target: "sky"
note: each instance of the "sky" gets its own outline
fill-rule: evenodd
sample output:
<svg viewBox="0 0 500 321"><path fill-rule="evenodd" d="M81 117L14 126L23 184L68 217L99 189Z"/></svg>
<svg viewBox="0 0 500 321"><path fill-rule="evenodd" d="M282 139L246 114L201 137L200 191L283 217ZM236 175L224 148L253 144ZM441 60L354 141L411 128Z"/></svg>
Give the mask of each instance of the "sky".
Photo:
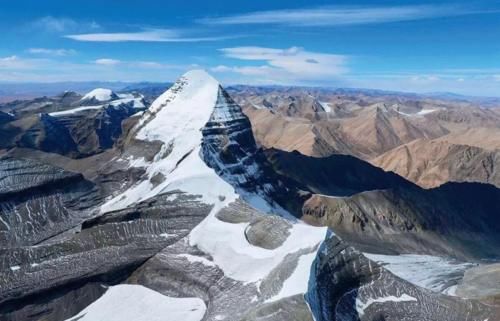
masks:
<svg viewBox="0 0 500 321"><path fill-rule="evenodd" d="M235 1L170 1L148 0L135 1L57 0L4 0L0 5L0 82L117 81L135 82L140 81L161 82L172 81L189 69L204 68L224 84L281 85L369 88L413 92L452 92L469 95L500 96L500 1L376 1L276 1L269 0Z"/></svg>

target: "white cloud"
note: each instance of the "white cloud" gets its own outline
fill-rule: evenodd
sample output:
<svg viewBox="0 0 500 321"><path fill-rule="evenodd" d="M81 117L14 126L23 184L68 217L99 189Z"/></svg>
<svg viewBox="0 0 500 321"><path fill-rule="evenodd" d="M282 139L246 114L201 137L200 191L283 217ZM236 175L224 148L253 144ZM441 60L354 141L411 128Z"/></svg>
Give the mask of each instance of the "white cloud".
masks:
<svg viewBox="0 0 500 321"><path fill-rule="evenodd" d="M33 54L49 55L56 56L68 56L76 54L76 51L72 49L58 49L38 48L29 48L27 51L28 53Z"/></svg>
<svg viewBox="0 0 500 321"><path fill-rule="evenodd" d="M120 64L122 62L119 60L107 58L102 58L94 61L95 64L99 65L112 66Z"/></svg>
<svg viewBox="0 0 500 321"><path fill-rule="evenodd" d="M299 47L293 47L286 49L282 49L258 47L235 47L219 49L226 57L249 61L262 61L266 63L265 65L255 66L238 66L230 67L222 65L212 68L212 72L232 72L247 76L259 77L263 77L274 83L294 81L299 81L328 80L343 74L348 71L346 64L348 57L341 55L313 52L307 51Z"/></svg>
<svg viewBox="0 0 500 321"><path fill-rule="evenodd" d="M66 35L65 37L73 40L91 42L191 42L214 41L226 39L229 37L184 37L181 32L175 30L163 29L151 29L137 32L115 33L96 33L78 34Z"/></svg>
<svg viewBox="0 0 500 321"><path fill-rule="evenodd" d="M33 62L29 60L22 59L15 55L11 55L13 56L9 56L1 58L0 59L0 69L7 69L11 70L18 69L28 69L33 67Z"/></svg>
<svg viewBox="0 0 500 321"><path fill-rule="evenodd" d="M64 32L80 30L92 30L99 29L100 25L94 21L86 22L81 22L70 18L62 17L45 16L35 20L31 24L32 29L41 30L48 32L55 32L59 33Z"/></svg>
<svg viewBox="0 0 500 321"><path fill-rule="evenodd" d="M486 13L486 11L468 9L456 6L444 5L414 5L412 6L362 7L325 7L309 9L298 9L282 10L262 11L230 16L212 17L201 19L198 22L209 24L233 25L242 24L273 24L303 26L327 26L350 25L381 23L409 21L441 17L464 15L482 13Z"/></svg>

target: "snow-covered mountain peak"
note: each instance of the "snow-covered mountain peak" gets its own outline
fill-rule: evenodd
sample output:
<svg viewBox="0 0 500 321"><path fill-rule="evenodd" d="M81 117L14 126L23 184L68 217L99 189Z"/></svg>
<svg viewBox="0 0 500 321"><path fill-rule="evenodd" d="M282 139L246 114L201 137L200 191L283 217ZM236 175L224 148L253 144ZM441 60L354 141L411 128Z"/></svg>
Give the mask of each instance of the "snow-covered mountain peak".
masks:
<svg viewBox="0 0 500 321"><path fill-rule="evenodd" d="M219 82L214 78L209 74L209 73L202 69L194 69L187 72L183 75L180 77L192 82Z"/></svg>
<svg viewBox="0 0 500 321"><path fill-rule="evenodd" d="M231 186L218 177L205 163L200 157L200 151L203 139L202 130L209 121L216 105L220 87L219 82L203 70L194 70L188 72L179 78L170 89L158 97L132 130L134 141L140 141L142 145L161 143L161 149L157 152L152 161L147 161L139 155L134 156L131 165L135 167L147 167L147 178L103 206L102 210L116 209L170 190L180 190L194 194L203 196L205 201L214 204L219 198L234 199L234 192ZM165 178L161 183L155 185L151 183L151 179L159 175Z"/></svg>
<svg viewBox="0 0 500 321"><path fill-rule="evenodd" d="M172 101L174 100L179 101L184 101L187 103L199 94L206 94L210 93L216 97L219 86L219 82L203 70L192 70L187 72L182 76L165 92L154 101L149 109L150 114L156 114L161 109ZM211 100L202 106L208 108L213 108L216 100ZM190 110L186 110L185 112L190 112Z"/></svg>
<svg viewBox="0 0 500 321"><path fill-rule="evenodd" d="M256 145L248 118L242 113L241 109L212 76L202 70L193 70L180 77L169 90L156 99L132 130L128 141L138 146L134 150L154 150L154 156L147 158L141 153L131 152L127 158L131 166L146 168L146 177L122 194L117 196L102 207L102 211L122 208L131 204L168 191L179 190L195 195L201 195L205 203L212 204L225 203L240 196L249 201L256 207L265 211L269 211L277 207L269 193L275 193L274 185L280 185L278 181L271 181L264 177L272 177L270 173L264 174L263 160L257 154L258 149ZM283 209L278 211L286 214Z"/></svg>
<svg viewBox="0 0 500 321"><path fill-rule="evenodd" d="M112 90L103 88L97 88L93 90L92 90L82 97L81 101L91 101L104 102L113 100L119 98Z"/></svg>
<svg viewBox="0 0 500 321"><path fill-rule="evenodd" d="M201 143L201 130L208 121L213 110L216 104L219 87L218 81L202 70L193 70L186 73L177 80L171 88L157 98L139 122L137 126L137 131L136 138L142 140L159 140L167 143L177 139L181 136L190 138L189 148L193 148L193 144L197 143Z"/></svg>

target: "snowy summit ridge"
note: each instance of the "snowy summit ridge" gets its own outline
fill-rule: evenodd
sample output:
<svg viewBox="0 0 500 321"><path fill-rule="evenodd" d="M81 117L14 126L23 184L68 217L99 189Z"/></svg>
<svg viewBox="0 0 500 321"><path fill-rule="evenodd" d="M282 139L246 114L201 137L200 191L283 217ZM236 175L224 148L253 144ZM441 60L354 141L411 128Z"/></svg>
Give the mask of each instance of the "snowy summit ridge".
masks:
<svg viewBox="0 0 500 321"><path fill-rule="evenodd" d="M87 101L94 100L98 102L105 102L120 98L112 91L113 90L102 88L97 88L93 90L92 90L82 97L81 101Z"/></svg>

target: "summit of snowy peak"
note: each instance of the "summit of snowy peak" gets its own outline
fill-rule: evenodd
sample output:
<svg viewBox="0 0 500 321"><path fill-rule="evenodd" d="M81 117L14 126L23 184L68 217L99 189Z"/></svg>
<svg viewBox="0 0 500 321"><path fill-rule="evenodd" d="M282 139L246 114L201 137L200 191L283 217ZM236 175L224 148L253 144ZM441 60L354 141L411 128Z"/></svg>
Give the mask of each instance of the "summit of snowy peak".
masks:
<svg viewBox="0 0 500 321"><path fill-rule="evenodd" d="M205 81L212 82L219 82L214 78L209 74L209 73L202 69L195 69L188 71L180 77L190 81L194 81L201 82Z"/></svg>
<svg viewBox="0 0 500 321"><path fill-rule="evenodd" d="M227 200L234 198L231 186L218 177L211 168L206 165L200 157L200 151L203 138L202 130L208 122L217 104L220 88L219 82L203 70L194 70L186 73L182 76L164 93L158 97L144 114L131 132L133 136L132 142L140 140L142 150L146 146L161 143L161 148L151 161L147 163L147 173L148 179L139 182L127 191L113 199L103 206L102 210L118 209L166 191L179 190L195 195L202 195L207 202L214 203L221 197ZM164 179L161 183L154 185L149 182L154 177L159 177L159 173Z"/></svg>
<svg viewBox="0 0 500 321"><path fill-rule="evenodd" d="M139 130L136 138L144 140L159 140L167 143L178 136L186 136L192 134L192 137L196 137L198 141L201 141L201 135L200 130L207 123L216 104L220 85L217 80L202 70L193 70L186 73L182 76L165 92L156 99L151 105L148 111L139 122L138 126Z"/></svg>
<svg viewBox="0 0 500 321"><path fill-rule="evenodd" d="M82 101L94 100L98 102L104 102L120 98L112 90L103 88L97 88L93 90L92 90L82 97Z"/></svg>

